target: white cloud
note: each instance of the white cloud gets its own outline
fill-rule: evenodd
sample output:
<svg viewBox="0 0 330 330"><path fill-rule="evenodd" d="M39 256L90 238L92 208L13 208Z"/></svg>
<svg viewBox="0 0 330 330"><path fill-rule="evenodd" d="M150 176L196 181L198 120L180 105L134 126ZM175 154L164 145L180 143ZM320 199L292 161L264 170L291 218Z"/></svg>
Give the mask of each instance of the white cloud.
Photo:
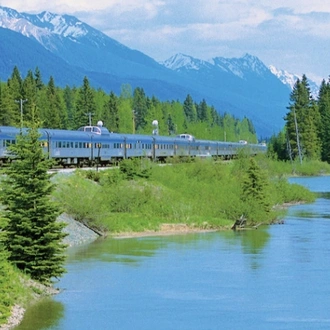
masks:
<svg viewBox="0 0 330 330"><path fill-rule="evenodd" d="M273 64L287 70L294 70L298 73L306 72L312 75L325 77L329 76L330 60L328 55L330 51L330 2L323 0L206 0L75 0L55 0L51 1L43 0L0 0L1 5L21 11L38 13L45 10L61 14L71 14L128 46L141 51L158 60L163 60L177 52L181 52L204 59L216 56L240 56L247 52L257 56L267 64Z"/></svg>

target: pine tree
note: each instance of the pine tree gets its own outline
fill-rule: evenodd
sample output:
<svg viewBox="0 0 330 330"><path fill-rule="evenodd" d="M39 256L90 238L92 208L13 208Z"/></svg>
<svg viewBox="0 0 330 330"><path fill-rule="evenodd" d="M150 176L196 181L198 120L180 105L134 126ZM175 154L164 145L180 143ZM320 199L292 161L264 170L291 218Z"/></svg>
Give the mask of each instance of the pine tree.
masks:
<svg viewBox="0 0 330 330"><path fill-rule="evenodd" d="M318 99L318 105L320 116L320 124L319 137L321 141L322 148L321 149L321 160L330 163L330 129L329 131L330 123L330 78L327 83L323 80L320 87Z"/></svg>
<svg viewBox="0 0 330 330"><path fill-rule="evenodd" d="M103 122L105 127L106 127L113 132L119 132L120 123L119 112L119 107L118 100L114 93L111 91L109 96L109 100L104 105L102 119Z"/></svg>
<svg viewBox="0 0 330 330"><path fill-rule="evenodd" d="M133 109L134 111L133 115L135 119L135 131L143 131L147 124L147 117L148 111L147 102L147 98L143 89L144 88L137 88L134 90L133 97Z"/></svg>
<svg viewBox="0 0 330 330"><path fill-rule="evenodd" d="M59 207L51 200L50 195L54 188L54 184L50 180L50 176L47 172L51 165L51 161L47 159L40 146L39 134L35 124L26 132L21 132L17 137L17 142L9 148L16 159L4 171L6 175L2 182L1 201L4 206L4 217L7 221L4 227L6 234L4 244L9 253L8 260L34 279L46 284L50 284L53 278L61 276L65 271L63 265L65 258L63 254L65 247L61 240L67 235L62 232L64 224L55 221L59 214Z"/></svg>
<svg viewBox="0 0 330 330"><path fill-rule="evenodd" d="M27 75L25 79L23 80L22 85L22 100L23 98L25 102L24 105L24 121L28 121L28 122L32 120L32 112L36 117L37 99L37 91L35 81L33 74L31 70L29 70Z"/></svg>
<svg viewBox="0 0 330 330"><path fill-rule="evenodd" d="M82 126L85 126L90 123L88 121L91 116L95 115L96 110L96 106L94 98L94 96L92 88L91 88L87 77L84 77L83 84L79 91L78 97L76 103L75 111L74 116L74 128L78 128Z"/></svg>
<svg viewBox="0 0 330 330"><path fill-rule="evenodd" d="M307 78L304 74L302 79L297 81L290 96L289 112L286 117L286 129L288 138L288 142L291 152L291 156L293 159L299 156L300 160L305 156L310 159L319 159L320 155L320 142L318 137L320 133L320 117L319 112L314 100L312 99Z"/></svg>
<svg viewBox="0 0 330 330"><path fill-rule="evenodd" d="M209 118L208 107L206 102L204 98L196 108L197 110L197 119L202 122L208 122Z"/></svg>
<svg viewBox="0 0 330 330"><path fill-rule="evenodd" d="M266 176L260 167L259 167L254 158L250 158L249 166L246 173L242 186L242 193L241 200L245 203L247 211L246 215L249 221L253 222L262 220L262 217L267 217L271 210L268 191L269 184Z"/></svg>
<svg viewBox="0 0 330 330"><path fill-rule="evenodd" d="M46 102L44 112L44 123L45 127L50 128L57 128L61 129L67 127L67 113L65 110L64 101L61 97L59 92L55 85L53 77L51 76L46 89Z"/></svg>
<svg viewBox="0 0 330 330"><path fill-rule="evenodd" d="M42 80L42 76L40 71L38 67L37 66L34 73L35 81L35 85L37 90L39 91L43 88L44 84Z"/></svg>
<svg viewBox="0 0 330 330"><path fill-rule="evenodd" d="M187 121L187 123L191 122L195 122L196 120L197 115L196 110L192 97L188 94L183 104L183 109L186 121Z"/></svg>

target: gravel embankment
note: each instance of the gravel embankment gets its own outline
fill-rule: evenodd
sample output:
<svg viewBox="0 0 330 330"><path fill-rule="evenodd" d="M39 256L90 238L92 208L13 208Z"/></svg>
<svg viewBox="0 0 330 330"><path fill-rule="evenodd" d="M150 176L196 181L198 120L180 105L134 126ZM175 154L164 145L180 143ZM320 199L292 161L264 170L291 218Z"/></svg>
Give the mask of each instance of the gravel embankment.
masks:
<svg viewBox="0 0 330 330"><path fill-rule="evenodd" d="M67 214L63 213L65 214L60 215L57 220L61 222L65 222L67 225L63 231L69 234L64 240L64 243L70 247L91 242L100 236ZM0 326L0 330L8 330L12 329L20 323L23 318L25 310L24 308L18 305L16 305L12 308L12 312L11 316L6 324ZM50 294L54 294L54 292L50 292Z"/></svg>
<svg viewBox="0 0 330 330"><path fill-rule="evenodd" d="M65 232L69 234L66 238L65 236L64 243L66 244L70 247L90 242L94 240L100 236L94 232L81 223L77 221L73 218L67 214L64 213L58 217L58 221L66 223L68 225L62 230Z"/></svg>

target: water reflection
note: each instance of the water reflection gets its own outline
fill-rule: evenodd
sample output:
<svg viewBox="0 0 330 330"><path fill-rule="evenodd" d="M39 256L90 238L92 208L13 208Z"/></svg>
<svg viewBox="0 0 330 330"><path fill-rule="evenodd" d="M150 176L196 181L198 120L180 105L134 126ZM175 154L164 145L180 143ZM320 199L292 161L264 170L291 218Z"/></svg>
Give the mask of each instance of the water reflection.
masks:
<svg viewBox="0 0 330 330"><path fill-rule="evenodd" d="M160 249L164 249L171 245L175 245L175 248L180 249L180 247L187 249L187 245L193 247L201 239L205 242L214 240L217 238L209 234L192 233L190 234L167 236L155 236L135 238L120 239L110 238L101 238L87 245L73 247L68 250L68 262L77 262L90 260L108 262L119 262L136 264L144 259L140 257L152 257Z"/></svg>
<svg viewBox="0 0 330 330"><path fill-rule="evenodd" d="M267 230L268 226L263 228L260 228L256 230L250 230L236 231L234 232L230 231L222 233L222 236L231 244L237 244L241 246L243 252L247 254L256 254L260 253L262 249L266 246L269 240L270 236Z"/></svg>
<svg viewBox="0 0 330 330"><path fill-rule="evenodd" d="M51 298L45 298L35 303L31 308L27 309L26 313L24 314L24 318L20 325L14 328L16 330L41 330L50 328L55 329L59 325L59 321L64 317L65 311L64 305L62 303L55 301Z"/></svg>

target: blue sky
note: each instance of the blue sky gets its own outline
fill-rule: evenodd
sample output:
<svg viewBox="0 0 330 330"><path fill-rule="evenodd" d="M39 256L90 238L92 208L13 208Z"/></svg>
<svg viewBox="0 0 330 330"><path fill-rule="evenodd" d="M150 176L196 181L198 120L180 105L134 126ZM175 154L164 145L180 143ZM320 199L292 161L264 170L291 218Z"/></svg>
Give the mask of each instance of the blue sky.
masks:
<svg viewBox="0 0 330 330"><path fill-rule="evenodd" d="M267 65L272 65L296 74L306 74L308 78L320 82L323 78L327 80L330 74L330 1L323 0L177 0L29 0L0 0L0 5L9 7L21 12L39 13L44 10L60 14L71 14L127 46L140 51L159 61L164 60L177 53L181 53L201 59L209 59L213 57L240 57L247 53L256 56Z"/></svg>

